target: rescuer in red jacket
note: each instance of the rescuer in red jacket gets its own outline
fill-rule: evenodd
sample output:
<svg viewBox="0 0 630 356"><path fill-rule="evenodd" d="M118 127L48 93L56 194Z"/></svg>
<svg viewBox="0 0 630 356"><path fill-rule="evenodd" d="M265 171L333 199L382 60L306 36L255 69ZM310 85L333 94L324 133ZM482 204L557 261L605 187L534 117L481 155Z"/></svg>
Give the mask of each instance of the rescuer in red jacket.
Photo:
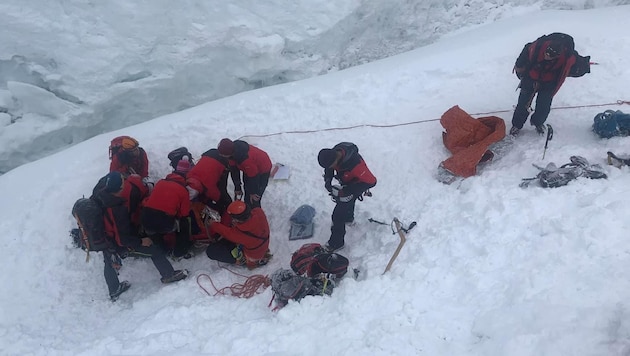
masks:
<svg viewBox="0 0 630 356"><path fill-rule="evenodd" d="M146 234L154 238L163 238L164 235L172 232L176 232L175 246L173 252L173 257L188 257L188 250L192 244L190 239L191 231L191 224L190 213L191 207L188 190L186 188L186 174L190 169L190 163L186 160L181 160L177 165L175 171L167 175L166 178L157 182L151 194L146 200L142 209L141 216L142 225Z"/></svg>
<svg viewBox="0 0 630 356"><path fill-rule="evenodd" d="M218 145L218 150L221 155L229 159L230 172L235 191L235 199L239 199L243 194L241 187L241 172L243 172L243 182L245 194L244 198L245 202L253 207L261 207L261 198L268 184L272 167L271 161L267 153L259 148L249 144L245 141L239 140L232 141L227 138L223 138Z"/></svg>
<svg viewBox="0 0 630 356"><path fill-rule="evenodd" d="M218 261L232 264L245 265L251 269L266 264L271 257L269 250L269 242L270 234L269 225L265 214L261 208L251 208L242 201L237 200L231 203L228 207L227 211L230 215L232 219L232 226L226 226L218 222L213 222L210 227L214 232L218 233L221 237L218 242L209 245L206 251L209 258Z"/></svg>
<svg viewBox="0 0 630 356"><path fill-rule="evenodd" d="M344 239L346 231L345 224L354 221L354 212L356 200L361 198L367 190L376 185L377 181L358 152L358 148L355 144L347 142L341 142L331 149L325 148L318 153L318 163L324 170L325 187L336 204L332 214L331 236L325 247L330 251L338 250L344 247ZM332 178L338 179L341 186L332 185Z"/></svg>

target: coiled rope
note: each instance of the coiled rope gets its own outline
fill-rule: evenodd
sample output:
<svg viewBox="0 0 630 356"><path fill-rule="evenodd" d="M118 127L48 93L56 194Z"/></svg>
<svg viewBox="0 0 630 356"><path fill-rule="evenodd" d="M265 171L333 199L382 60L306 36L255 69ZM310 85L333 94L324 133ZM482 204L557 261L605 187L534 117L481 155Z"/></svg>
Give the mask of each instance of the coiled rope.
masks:
<svg viewBox="0 0 630 356"><path fill-rule="evenodd" d="M218 263L219 267L224 269L240 277L246 278L245 283L235 283L230 286L221 288L217 288L209 275L205 273L198 275L196 279L198 286L209 296L224 295L235 296L241 298L250 298L257 294L262 293L265 289L271 285L271 281L269 277L265 275L257 275L247 276L233 271L225 267ZM204 277L208 279L215 290L215 294L212 294L202 285L200 280Z"/></svg>

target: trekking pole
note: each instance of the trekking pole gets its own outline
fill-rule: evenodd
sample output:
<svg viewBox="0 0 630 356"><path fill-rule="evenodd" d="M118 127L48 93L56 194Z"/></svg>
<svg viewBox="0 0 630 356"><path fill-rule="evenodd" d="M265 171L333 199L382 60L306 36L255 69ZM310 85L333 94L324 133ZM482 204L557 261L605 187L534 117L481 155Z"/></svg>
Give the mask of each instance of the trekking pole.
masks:
<svg viewBox="0 0 630 356"><path fill-rule="evenodd" d="M544 160L547 148L548 148L548 143L553 137L553 129L551 125L549 124L547 124L547 135L545 144L543 154L542 160Z"/></svg>
<svg viewBox="0 0 630 356"><path fill-rule="evenodd" d="M400 221L396 218L395 217L393 221L396 227L398 233L400 237L400 242L397 248L391 258L383 273L384 274L389 271L394 262L406 241L406 237L403 229L402 229ZM413 228L410 224L410 228L407 231Z"/></svg>

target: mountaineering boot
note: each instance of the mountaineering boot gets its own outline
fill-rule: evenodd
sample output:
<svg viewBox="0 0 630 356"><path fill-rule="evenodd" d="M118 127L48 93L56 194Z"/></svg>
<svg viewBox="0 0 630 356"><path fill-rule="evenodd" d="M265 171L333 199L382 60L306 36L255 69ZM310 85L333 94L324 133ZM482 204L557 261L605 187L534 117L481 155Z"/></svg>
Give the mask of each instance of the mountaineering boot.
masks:
<svg viewBox="0 0 630 356"><path fill-rule="evenodd" d="M544 125L537 125L535 126L536 132L540 135L544 135L545 133L545 129Z"/></svg>
<svg viewBox="0 0 630 356"><path fill-rule="evenodd" d="M112 302L116 301L120 295L129 289L131 285L130 284L128 281L122 281L124 282L120 282L118 288L115 292L110 294L110 298Z"/></svg>
<svg viewBox="0 0 630 356"><path fill-rule="evenodd" d="M509 134L512 136L517 136L519 134L520 130L521 129L515 126L514 126L510 129Z"/></svg>
<svg viewBox="0 0 630 356"><path fill-rule="evenodd" d="M183 279L187 278L188 274L188 271L184 269L185 270L175 270L173 274L169 277L165 277L161 278L161 282L165 284L176 282Z"/></svg>
<svg viewBox="0 0 630 356"><path fill-rule="evenodd" d="M325 249L330 253L342 250L344 248L345 244L343 244L339 246L334 247L336 246L329 245L329 243L326 243L324 246Z"/></svg>

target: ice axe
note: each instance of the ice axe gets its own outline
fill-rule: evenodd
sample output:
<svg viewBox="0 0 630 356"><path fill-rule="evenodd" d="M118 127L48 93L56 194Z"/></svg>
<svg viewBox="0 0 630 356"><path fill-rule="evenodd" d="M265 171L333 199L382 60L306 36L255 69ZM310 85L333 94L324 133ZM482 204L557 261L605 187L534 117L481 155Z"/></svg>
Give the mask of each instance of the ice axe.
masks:
<svg viewBox="0 0 630 356"><path fill-rule="evenodd" d="M549 124L547 124L547 135L544 148L543 155L542 159L544 160L547 148L548 148L548 143L553 137L553 129L551 125Z"/></svg>

